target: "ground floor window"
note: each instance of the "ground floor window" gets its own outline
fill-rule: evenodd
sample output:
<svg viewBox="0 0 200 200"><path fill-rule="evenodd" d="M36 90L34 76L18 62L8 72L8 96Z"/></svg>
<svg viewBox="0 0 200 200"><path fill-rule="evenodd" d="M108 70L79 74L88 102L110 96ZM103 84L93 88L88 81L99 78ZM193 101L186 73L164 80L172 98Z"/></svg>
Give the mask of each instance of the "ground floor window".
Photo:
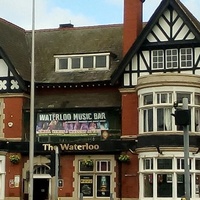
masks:
<svg viewBox="0 0 200 200"><path fill-rule="evenodd" d="M153 153L144 153L140 155L140 189L141 187L140 195L140 199L145 198L175 198L179 199L184 196L185 192L184 179L184 156L182 152L178 153L163 153L163 155L157 155ZM191 198L200 198L200 154L193 155L191 152L190 157L189 165L190 173L190 184Z"/></svg>
<svg viewBox="0 0 200 200"><path fill-rule="evenodd" d="M97 197L110 197L110 175L98 175L94 176L90 175L80 175L80 193L81 193L86 197L93 197L95 195ZM96 191L96 194L94 194L94 191Z"/></svg>
<svg viewBox="0 0 200 200"><path fill-rule="evenodd" d="M113 188L114 174L113 176L114 167L112 159L107 156L103 158L99 158L98 156L88 157L87 156L84 158L85 157L78 159L78 183L79 193L83 195L83 197L94 198L100 198L104 197L109 198L112 192L114 191L110 188Z"/></svg>

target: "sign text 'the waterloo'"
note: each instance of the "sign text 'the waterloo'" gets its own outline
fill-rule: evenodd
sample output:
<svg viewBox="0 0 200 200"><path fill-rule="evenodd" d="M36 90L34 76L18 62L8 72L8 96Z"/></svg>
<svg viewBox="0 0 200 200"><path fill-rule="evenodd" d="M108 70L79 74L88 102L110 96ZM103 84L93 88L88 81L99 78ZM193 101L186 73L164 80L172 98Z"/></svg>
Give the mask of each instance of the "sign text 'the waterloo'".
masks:
<svg viewBox="0 0 200 200"><path fill-rule="evenodd" d="M65 151L78 151L91 150L96 151L94 150L99 150L99 145L97 144L92 144L87 143L83 144L61 144L57 145L60 147L60 150ZM55 148L56 146L49 144L43 144L44 151L51 151L55 150Z"/></svg>

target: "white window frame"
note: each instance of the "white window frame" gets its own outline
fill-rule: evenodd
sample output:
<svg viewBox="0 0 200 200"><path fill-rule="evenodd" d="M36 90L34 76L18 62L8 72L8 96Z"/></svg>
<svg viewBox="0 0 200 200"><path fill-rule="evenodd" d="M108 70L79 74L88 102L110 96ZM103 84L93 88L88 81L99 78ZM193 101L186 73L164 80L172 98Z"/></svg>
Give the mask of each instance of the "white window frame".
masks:
<svg viewBox="0 0 200 200"><path fill-rule="evenodd" d="M152 53L152 69L163 69L164 67L164 51L162 50L153 50ZM156 55L153 54L155 53Z"/></svg>
<svg viewBox="0 0 200 200"><path fill-rule="evenodd" d="M0 195L0 200L6 199L5 198L5 173L6 175L5 166L5 156L1 155L0 156L0 192L1 190Z"/></svg>
<svg viewBox="0 0 200 200"><path fill-rule="evenodd" d="M114 169L116 164L116 162L114 158L114 156L106 155L100 155L94 156L96 155L90 156L91 161L92 159L94 163L93 169L88 171L80 171L80 162L86 158L87 158L87 155L84 156L76 156L76 164L75 164L77 172L75 173L78 175L77 180L78 180L77 184L78 194L80 194L80 176L92 176L93 178L93 196L86 196L83 198L91 198L100 199L104 198L108 199L109 198L108 196L104 197L97 196L97 177L100 176L110 176L110 184L109 189L110 187L110 193L113 193L114 197L116 195L112 188L114 188L116 187L114 183L115 183L114 179L116 178L116 173ZM107 167L108 167L108 171L102 170L97 170L97 162L101 162L99 163L105 162Z"/></svg>
<svg viewBox="0 0 200 200"><path fill-rule="evenodd" d="M166 69L171 69L178 68L178 49L167 49L165 54L167 55L165 55L166 57ZM170 54L167 53L169 52ZM175 57L175 61L174 59ZM175 65L177 66L174 66Z"/></svg>
<svg viewBox="0 0 200 200"><path fill-rule="evenodd" d="M180 62L180 68L192 68L193 66L193 52L192 48L181 48L179 49L166 49L165 51L161 49L159 50L152 50L152 56L151 54L152 62L152 70L155 70L164 69L164 64L166 69L177 69ZM164 59L164 54L165 56L165 62ZM162 56L161 54L162 51ZM175 57L175 61L174 59Z"/></svg>
<svg viewBox="0 0 200 200"><path fill-rule="evenodd" d="M193 53L192 48L184 48L180 49L180 67L183 68L189 68L193 67ZM189 62L192 64L188 65L188 63ZM184 49L185 53L182 52ZM183 64L183 63L185 63L184 67ZM190 58L190 59L188 58L189 56ZM184 57L185 59L182 58ZM191 52L188 52L189 51Z"/></svg>
<svg viewBox="0 0 200 200"><path fill-rule="evenodd" d="M183 96L189 97L188 104L188 108L190 109L191 113L191 118L196 120L191 120L191 124L189 128L189 131L194 132L200 132L200 89L196 88L188 87L184 87L184 89L178 86L171 87L167 86L162 86L164 87L159 87L151 88L151 93L148 88L142 89L138 91L139 99L139 134L145 134L149 132L153 133L157 133L174 132L182 131L181 127L175 125L175 120L171 115L170 118L170 122L171 126L172 127L161 130L157 130L157 109L161 108L166 109L166 108L171 109L171 113L175 112L174 106L174 102L178 100L176 95L184 94L180 96L181 101ZM152 109L153 111L153 130L149 131L144 129L144 112L145 110L149 110ZM161 103L157 102L157 94L172 94L169 101L165 103ZM144 96L149 94L152 93L153 96L153 104L144 105ZM182 107L182 102L179 102L179 107Z"/></svg>
<svg viewBox="0 0 200 200"><path fill-rule="evenodd" d="M155 199L161 200L162 199L178 199L182 198L177 196L177 183L180 183L185 184L178 180L178 176L179 174L183 175L184 173L184 169L178 169L177 166L178 159L184 159L184 153L182 152L163 152L162 158L158 153L154 152L147 152L145 153L140 153L139 156L139 180L140 190L139 199L146 199L150 200ZM198 190L197 188L196 181L200 176L200 169L196 169L196 168L195 164L196 160L200 160L200 153L194 155L191 151L189 155L191 163L190 175L191 181L191 199L199 199L200 197L200 181L198 184ZM167 183L171 183L172 185L172 197L157 197L157 184L158 180L156 176L160 174L166 174L170 175L167 180ZM149 175L152 174L151 178L151 182L153 189L152 188L153 193L152 197L145 197L144 192L145 192L144 183L144 175L145 177ZM157 159L161 159L159 158L166 159L164 158L171 159L172 159L172 169L157 169ZM144 159L153 159L153 169L145 169L144 166Z"/></svg>
<svg viewBox="0 0 200 200"><path fill-rule="evenodd" d="M55 71L57 72L61 72L78 71L97 70L107 70L109 69L110 61L110 53L97 53L95 54L85 54L67 55L56 55L54 56L55 60ZM83 68L83 58L85 57L93 57L93 67L91 68ZM96 62L96 58L99 56L105 56L106 62L106 66L101 67L97 67ZM68 67L67 65L66 69L59 69L59 60L61 59L67 59L68 61ZM72 66L72 59L74 58L80 58L80 68L73 69Z"/></svg>

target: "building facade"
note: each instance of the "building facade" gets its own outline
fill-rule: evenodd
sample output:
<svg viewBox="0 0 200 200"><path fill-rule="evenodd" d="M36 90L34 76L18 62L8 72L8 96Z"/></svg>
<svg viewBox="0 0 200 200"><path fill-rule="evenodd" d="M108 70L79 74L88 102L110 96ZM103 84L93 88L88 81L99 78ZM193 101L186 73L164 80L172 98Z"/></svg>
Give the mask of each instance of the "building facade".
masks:
<svg viewBox="0 0 200 200"><path fill-rule="evenodd" d="M175 124L175 120L172 115L175 111L174 103L176 102L179 110L183 105L183 98L188 98L188 105L191 115L191 121L189 127L189 163L191 200L199 198L199 157L199 118L199 71L200 67L199 58L199 23L180 1L168 1L162 1L153 15L124 57L118 68L112 76L113 83L120 80L122 98L132 100L132 106L136 105L138 121L137 143L136 150L138 156L139 191L139 199L179 199L185 196L184 175L184 155L183 126L179 126ZM131 127L131 123L125 125Z"/></svg>
<svg viewBox="0 0 200 200"><path fill-rule="evenodd" d="M178 102L178 107L182 107L182 99L187 97L191 118L189 129L190 140L189 157L191 199L198 199L200 194L200 148L199 144L200 100L200 23L179 0L163 0L147 23L142 23L142 6L145 1L137 0L124 0L124 24L86 27L77 28L70 24L61 24L57 29L35 30L35 73L34 116L34 147L33 200L55 199L56 193L60 199L65 200L92 199L96 200L101 199L127 200L134 199L179 199L185 195L184 180L184 158L183 127L176 125L172 115L175 111L174 102ZM0 24L0 127L0 186L1 190L0 199L28 199L30 178L30 163L29 154L30 128L31 46L32 33L1 19Z"/></svg>

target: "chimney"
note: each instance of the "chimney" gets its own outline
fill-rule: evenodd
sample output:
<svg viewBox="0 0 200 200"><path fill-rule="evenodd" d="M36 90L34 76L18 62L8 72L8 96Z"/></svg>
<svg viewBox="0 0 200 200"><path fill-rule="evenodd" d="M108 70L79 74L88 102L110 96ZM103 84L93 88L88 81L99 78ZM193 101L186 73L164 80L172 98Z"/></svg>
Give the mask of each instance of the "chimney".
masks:
<svg viewBox="0 0 200 200"><path fill-rule="evenodd" d="M145 0L124 0L124 18L123 37L123 55L125 55L128 51L134 42L141 31L142 29L142 5Z"/></svg>
<svg viewBox="0 0 200 200"><path fill-rule="evenodd" d="M60 23L59 28L73 28L75 26L73 24L69 23L65 24L61 24Z"/></svg>

